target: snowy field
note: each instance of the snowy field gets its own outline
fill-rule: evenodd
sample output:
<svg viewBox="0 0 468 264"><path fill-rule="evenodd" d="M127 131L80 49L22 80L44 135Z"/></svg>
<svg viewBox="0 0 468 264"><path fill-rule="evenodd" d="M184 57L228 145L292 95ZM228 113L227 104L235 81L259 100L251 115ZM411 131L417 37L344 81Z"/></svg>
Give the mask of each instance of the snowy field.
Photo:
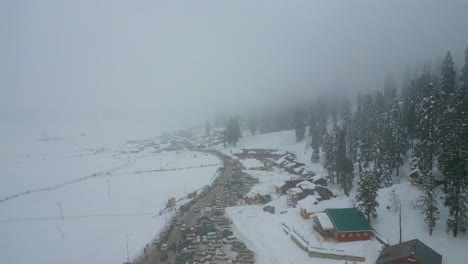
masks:
<svg viewBox="0 0 468 264"><path fill-rule="evenodd" d="M54 140L42 141L32 138L18 142L18 148L10 141L0 154L0 165L3 171L0 181L0 199L19 193L24 194L0 202L0 254L4 263L122 263L126 261L126 234L129 233L128 240L130 256L135 256L162 228L170 215L158 214L170 197L178 198L209 183L221 162L216 157L206 154L188 151L155 153L154 149L146 148L136 153L128 152L135 149L135 145L123 143L113 145L93 145L90 139L85 136L72 140L59 138ZM62 219L59 205L62 209L64 218ZM166 171L157 172L161 168ZM43 191L33 192L37 189Z"/></svg>
<svg viewBox="0 0 468 264"><path fill-rule="evenodd" d="M257 134L251 137L250 132L243 131L243 136L236 145L236 147L229 147L224 148L222 144L218 145L216 148L225 154L230 155L236 153L241 153L243 149L252 149L256 148L273 149L278 149L278 154L282 154L287 151L296 155L297 161L305 164L306 169L314 172L318 175L327 174L321 165L322 164L315 164L310 161L312 150L310 146L310 138L306 137L304 141L297 143L294 130L288 130L273 133Z"/></svg>
<svg viewBox="0 0 468 264"><path fill-rule="evenodd" d="M395 188L396 197L401 201L402 209L402 240L406 241L414 239L419 239L443 256L443 263L448 264L467 263L468 253L468 234L460 234L455 238L450 234L446 234L446 222L448 215L448 209L442 206L444 202L440 199L442 192L438 190L438 202L440 214L440 218L437 222L431 237L424 221L424 216L416 205L422 192L418 187L412 186L407 182L379 190L378 201L380 205L377 211L378 216L374 221L372 225L378 232L389 240L392 245L399 242L399 233L398 224L399 220L398 213L394 209L394 201L392 191ZM389 205L390 209L385 208Z"/></svg>
<svg viewBox="0 0 468 264"><path fill-rule="evenodd" d="M255 159L241 159L240 161L242 164L246 169L257 168L263 167L263 163Z"/></svg>

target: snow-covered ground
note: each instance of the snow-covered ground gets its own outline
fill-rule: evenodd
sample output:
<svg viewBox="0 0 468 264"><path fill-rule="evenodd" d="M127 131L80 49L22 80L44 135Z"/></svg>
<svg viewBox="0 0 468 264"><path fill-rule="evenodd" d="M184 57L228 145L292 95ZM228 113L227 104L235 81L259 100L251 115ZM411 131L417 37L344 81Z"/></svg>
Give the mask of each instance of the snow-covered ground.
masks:
<svg viewBox="0 0 468 264"><path fill-rule="evenodd" d="M398 227L399 217L399 213L394 210L395 204L392 192L395 188L396 197L401 201L402 211L402 240L406 241L414 239L419 239L433 249L443 256L443 263L448 264L463 263L467 263L468 253L468 234L460 234L455 238L450 234L446 234L446 222L448 214L447 208L443 207L443 201L439 198L443 195L439 188L437 196L440 214L440 219L438 220L432 235L430 236L427 226L424 221L424 216L419 208L416 207L421 191L418 187L412 186L407 181L379 191L378 201L380 205L377 211L378 217L372 221L372 225L378 232L389 240L392 245L399 242L399 231ZM388 205L391 209L386 209Z"/></svg>
<svg viewBox="0 0 468 264"><path fill-rule="evenodd" d="M308 136L303 142L296 142L295 134L294 130L290 130L286 131L282 131L272 133L258 134L251 136L249 132L243 132L243 136L236 145L235 147L229 147L224 148L222 143L215 148L228 155L236 153L241 153L243 149L253 149L257 148L272 149L276 149L279 155L286 152L286 151L295 154L298 162L304 163L307 170L315 172L318 175L327 175L321 164L311 163L310 158L311 158L312 150L310 146L310 139Z"/></svg>
<svg viewBox="0 0 468 264"><path fill-rule="evenodd" d="M263 164L259 161L255 159L241 159L240 161L242 164L246 169L257 168L263 167Z"/></svg>
<svg viewBox="0 0 468 264"><path fill-rule="evenodd" d="M309 258L305 252L295 245L282 229L282 223L295 230L309 242L309 246L339 251L366 258L365 263L375 263L382 245L374 239L370 241L341 243L322 242L318 239L312 227L311 220L305 220L300 216L298 208L291 208L287 207L285 195L278 198L275 192L275 184L291 176L278 168L271 171L265 171L245 170L248 174L259 179L259 183L251 187L250 194L272 194L273 201L267 204L275 207L276 211L273 215L262 210L263 206L243 206L227 208L226 212L232 218L237 235L251 248L256 252L256 263L345 263L341 261L315 258ZM416 207L421 192L417 187L411 186L406 178L402 176L393 187L379 190L378 201L380 205L377 211L378 217L372 220L371 224L378 233L392 244L397 244L399 239L398 224L398 214L394 209L395 202L392 195L393 188L402 206L402 216L403 241L417 238L443 255L443 264L465 263L468 256L468 235L460 233L456 239L451 234L447 234L445 229L448 212L440 198L442 192L438 191L440 218L431 237L428 232L421 209ZM242 152L241 149L260 148L277 149L279 153L287 151L296 154L298 161L304 163L307 169L315 172L320 176L327 176L321 164L313 164L310 160L311 152L309 139L296 143L294 131L282 131L280 132L250 136L246 132L235 148L216 146L219 150L229 155ZM347 198L337 186L328 186L337 197L327 201L320 202L323 208L353 207L354 188L351 193L351 197ZM407 164L400 169L401 175L407 175L409 170Z"/></svg>
<svg viewBox="0 0 468 264"><path fill-rule="evenodd" d="M209 183L221 161L214 156L196 152L185 151L154 153L154 149L146 148L134 153L129 152L135 149L135 144L126 144L108 145L103 151L99 143L95 148L90 140L83 136L83 141L79 138L74 140L62 139L39 141L35 138L27 138L27 141L18 142L18 148L12 147L13 143L9 142L10 148L1 150L0 165L3 170L0 182L0 199L19 193L23 194L0 203L0 254L4 263L123 263L126 259L126 234L129 233L128 240L130 256L135 256L163 227L169 215L158 213L170 197L178 198ZM60 205L65 219L61 220ZM65 182L69 185L59 186ZM166 171L157 172L161 168ZM40 192L33 191L41 188Z"/></svg>

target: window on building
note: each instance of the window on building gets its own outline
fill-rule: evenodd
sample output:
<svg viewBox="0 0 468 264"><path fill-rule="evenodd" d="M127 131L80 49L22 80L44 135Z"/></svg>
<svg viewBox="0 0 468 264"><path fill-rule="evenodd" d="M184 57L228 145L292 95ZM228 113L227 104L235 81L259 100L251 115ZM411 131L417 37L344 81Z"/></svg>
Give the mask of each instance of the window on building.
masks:
<svg viewBox="0 0 468 264"><path fill-rule="evenodd" d="M353 233L349 233L349 237L353 237Z"/></svg>
<svg viewBox="0 0 468 264"><path fill-rule="evenodd" d="M345 234L341 234L341 237L344 238L345 236Z"/></svg>
<svg viewBox="0 0 468 264"><path fill-rule="evenodd" d="M364 236L368 236L368 235L367 231L365 234L364 232Z"/></svg>
<svg viewBox="0 0 468 264"><path fill-rule="evenodd" d="M355 234L359 237L361 236L361 233L359 233Z"/></svg>

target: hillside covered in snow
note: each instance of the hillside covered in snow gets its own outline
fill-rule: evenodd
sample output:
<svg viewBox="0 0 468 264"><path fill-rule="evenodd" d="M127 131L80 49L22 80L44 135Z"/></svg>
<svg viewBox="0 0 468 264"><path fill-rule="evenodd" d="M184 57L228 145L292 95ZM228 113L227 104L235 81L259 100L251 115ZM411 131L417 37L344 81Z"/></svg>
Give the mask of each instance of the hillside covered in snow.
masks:
<svg viewBox="0 0 468 264"><path fill-rule="evenodd" d="M249 169L247 165L245 172L259 180L258 184L252 187L249 195L253 197L257 195L269 195L273 198L267 205L276 207L273 215L262 210L265 205L256 205L232 207L226 209L227 213L232 220L235 227L235 231L256 253L258 263L344 263L344 260L335 260L311 257L292 241L289 234L296 236L311 250L326 252L334 252L339 255L345 254L365 258L364 263L374 264L385 243L391 245L397 244L399 240L399 208L401 204L401 212L402 242L417 238L443 256L443 263L447 264L464 263L468 255L465 249L468 245L468 236L462 234L455 238L446 232L445 223L448 214L447 209L442 206L443 202L439 197L443 194L436 188L440 218L431 236L426 225L419 200L422 192L421 187L412 185L408 176L410 171L407 159L400 171L401 177L395 177L395 182L391 187L379 188L377 199L378 205L376 218L371 218L371 225L377 236L368 241L346 242L341 243L324 241L313 227L312 219L304 219L301 215L300 200L297 206L289 206L287 200L288 194L280 195L277 191L278 183L297 177L277 164L268 168L258 168ZM273 150L278 155L271 159L279 160L289 153L295 156L297 162L302 163L306 170L312 172L315 178L328 179L327 171L323 167L322 163L311 163L312 150L310 146L310 137L297 143L294 130L252 135L244 130L243 136L234 147L218 145L217 149L240 160L244 164L253 164L254 150L263 149ZM323 210L329 208L342 208L355 207L357 203L355 197L360 178L356 175L349 197L345 195L339 185L328 182L325 187L333 193L334 197L318 202L317 208ZM354 171L358 175L358 167L356 163Z"/></svg>

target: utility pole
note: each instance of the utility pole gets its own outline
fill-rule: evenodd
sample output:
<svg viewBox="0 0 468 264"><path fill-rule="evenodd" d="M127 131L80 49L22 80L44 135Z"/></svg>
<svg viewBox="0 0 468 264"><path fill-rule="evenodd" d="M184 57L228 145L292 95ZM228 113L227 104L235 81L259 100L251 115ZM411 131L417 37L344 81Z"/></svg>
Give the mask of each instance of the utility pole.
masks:
<svg viewBox="0 0 468 264"><path fill-rule="evenodd" d="M61 205L61 202L58 203L58 204L60 211L62 220L64 220L64 217Z"/></svg>
<svg viewBox="0 0 468 264"><path fill-rule="evenodd" d="M128 236L133 234L131 233L126 233L126 244L127 256L127 260L129 263L129 253L128 240Z"/></svg>
<svg viewBox="0 0 468 264"><path fill-rule="evenodd" d="M399 211L399 242L401 245L402 241L402 232L401 217L401 204L400 202Z"/></svg>
<svg viewBox="0 0 468 264"><path fill-rule="evenodd" d="M108 195L110 199L110 191L109 180L108 179L106 181L107 183Z"/></svg>

